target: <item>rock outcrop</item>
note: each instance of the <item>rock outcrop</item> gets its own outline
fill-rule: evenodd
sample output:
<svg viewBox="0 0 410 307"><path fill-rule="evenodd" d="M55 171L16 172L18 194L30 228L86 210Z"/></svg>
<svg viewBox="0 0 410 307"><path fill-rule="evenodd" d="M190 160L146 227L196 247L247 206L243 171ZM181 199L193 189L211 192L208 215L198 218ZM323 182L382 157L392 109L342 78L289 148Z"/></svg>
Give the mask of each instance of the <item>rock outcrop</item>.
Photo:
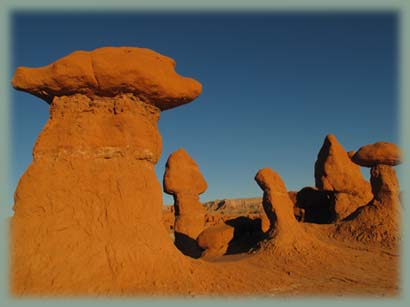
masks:
<svg viewBox="0 0 410 307"><path fill-rule="evenodd" d="M327 135L321 148L315 166L315 182L317 189L334 193L334 210L336 214L336 219L341 220L349 215L358 208L368 203L373 197L370 184L363 177L360 171L360 167L352 162L348 154L337 140L335 135ZM354 154L350 151L350 155Z"/></svg>
<svg viewBox="0 0 410 307"><path fill-rule="evenodd" d="M185 254L197 258L201 255L202 251L198 246L196 241L200 233L204 230L205 220L205 209L199 201L199 195L206 191L207 187L207 183L202 175L198 166L185 150L181 148L170 155L166 164L166 168L163 183L165 192L174 196L175 219L175 224L174 228L175 234L175 245Z"/></svg>
<svg viewBox="0 0 410 307"><path fill-rule="evenodd" d="M384 142L380 142L362 147L356 152L352 159L361 166L371 167L370 173L371 177L370 181L374 197L370 203L360 208L347 218L347 223L341 223L337 228L337 233L348 237L352 237L357 240L363 242L373 242L388 247L396 247L397 243L400 239L400 226L399 219L401 214L400 197L400 188L396 173L392 166L400 163L401 153L397 145Z"/></svg>
<svg viewBox="0 0 410 307"><path fill-rule="evenodd" d="M48 66L39 68L18 68L13 79L13 87L41 97L50 103L50 118L34 146L33 161L20 180L15 194L14 215L12 221L11 264L11 288L14 294L23 295L79 295L145 293L166 291L171 283L175 289L189 289L192 280L189 271L190 263L175 247L162 224L162 199L161 186L155 175L154 167L160 157L162 144L157 125L161 111L187 103L200 94L201 86L197 81L179 76L174 70L175 62L169 58L147 49L125 48L103 48L88 52L75 52Z"/></svg>

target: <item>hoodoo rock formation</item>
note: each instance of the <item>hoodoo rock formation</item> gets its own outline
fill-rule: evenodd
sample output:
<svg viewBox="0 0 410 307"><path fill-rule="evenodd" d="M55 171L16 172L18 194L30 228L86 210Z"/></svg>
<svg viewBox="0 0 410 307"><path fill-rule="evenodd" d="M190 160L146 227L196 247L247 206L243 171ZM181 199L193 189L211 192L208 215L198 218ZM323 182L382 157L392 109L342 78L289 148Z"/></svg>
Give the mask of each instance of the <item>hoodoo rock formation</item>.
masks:
<svg viewBox="0 0 410 307"><path fill-rule="evenodd" d="M349 215L358 208L368 203L373 197L370 184L363 177L360 170L360 167L352 162L350 157L353 153L348 154L333 134L327 135L319 152L315 166L315 179L316 187L320 190L333 193L334 205L334 210L337 220L341 220Z"/></svg>
<svg viewBox="0 0 410 307"><path fill-rule="evenodd" d="M175 235L175 245L185 254L196 258L200 257L202 251L196 241L200 233L204 230L206 210L199 200L199 195L206 191L207 184L197 164L184 149L181 148L170 155L166 164L166 168L163 183L165 192L174 196L175 223L174 227Z"/></svg>
<svg viewBox="0 0 410 307"><path fill-rule="evenodd" d="M307 234L302 226L296 219L294 214L293 203L289 195L285 185L280 176L270 168L265 168L258 171L255 177L255 180L263 191L263 207L270 222L270 227L269 234L271 239L264 248L266 251L271 252L276 256L281 257L288 257L302 253L316 244L316 240Z"/></svg>
<svg viewBox="0 0 410 307"><path fill-rule="evenodd" d="M160 111L188 103L200 94L201 86L197 81L179 76L174 70L175 62L171 59L148 49L122 47L97 49L90 52L81 51L75 52L46 67L36 68L18 67L13 80L13 87L40 97L50 103L50 118L34 146L32 163L22 177L15 193L14 215L12 219L11 286L14 293L19 295L76 294L105 294L148 293L166 291L172 283L173 291L187 291L191 285L190 263L175 247L161 222L162 208L161 186L155 175L154 167L161 155L161 138L157 127Z"/></svg>
<svg viewBox="0 0 410 307"><path fill-rule="evenodd" d="M270 230L278 234L289 233L294 233L293 229L297 228L299 225L294 215L293 208L293 204L290 198L283 182L279 175L269 168L266 168L259 170L255 177L255 180L263 191L263 207L270 222Z"/></svg>
<svg viewBox="0 0 410 307"><path fill-rule="evenodd" d="M395 247L400 238L400 233L399 220L401 212L400 199L399 200L400 188L396 173L392 166L400 164L401 154L400 150L397 145L385 142L380 142L373 144L364 146L359 149L352 158L353 161L362 166L371 167L370 174L372 175L370 180L374 197L370 203L360 208L347 218L348 222L338 225L338 232L348 236L353 236L356 240L364 242L375 242L387 247Z"/></svg>

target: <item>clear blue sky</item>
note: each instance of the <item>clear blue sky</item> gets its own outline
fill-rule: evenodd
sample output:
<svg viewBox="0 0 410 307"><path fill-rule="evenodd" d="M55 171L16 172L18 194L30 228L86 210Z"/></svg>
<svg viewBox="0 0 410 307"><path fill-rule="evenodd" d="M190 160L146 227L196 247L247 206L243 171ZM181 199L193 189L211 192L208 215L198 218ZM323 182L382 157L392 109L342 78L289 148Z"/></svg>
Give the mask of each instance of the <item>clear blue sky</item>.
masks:
<svg viewBox="0 0 410 307"><path fill-rule="evenodd" d="M176 59L178 73L195 78L203 84L203 92L199 98L190 104L162 113L159 126L163 139L163 154L156 168L158 178L161 182L168 154L183 146L198 163L209 185L207 192L200 198L204 201L223 198L260 196L261 192L253 178L259 168L271 167L280 173L289 190L298 190L305 186L314 185L314 162L326 134L334 133L346 150L357 150L360 146L380 140L398 143L397 17L392 13L317 14L249 13L109 13L97 14L59 13L35 14L31 12L14 14L12 28L12 73L17 66L43 66L76 50L90 50L104 46L133 46L149 48ZM32 146L48 118L48 104L33 96L12 90L12 156L10 201L18 180L31 161ZM172 198L164 196L165 203L172 203Z"/></svg>

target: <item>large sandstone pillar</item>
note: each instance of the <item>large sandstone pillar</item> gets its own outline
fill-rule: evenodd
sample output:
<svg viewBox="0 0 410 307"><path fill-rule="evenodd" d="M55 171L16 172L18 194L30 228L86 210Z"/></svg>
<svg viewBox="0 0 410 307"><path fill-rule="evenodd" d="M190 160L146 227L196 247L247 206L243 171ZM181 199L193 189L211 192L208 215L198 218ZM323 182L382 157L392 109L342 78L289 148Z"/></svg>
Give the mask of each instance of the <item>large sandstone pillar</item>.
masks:
<svg viewBox="0 0 410 307"><path fill-rule="evenodd" d="M18 68L13 79L14 87L42 98L50 103L50 118L38 139L33 150L33 161L20 180L15 195L14 215L12 221L11 282L12 291L17 295L80 294L134 294L147 290L161 292L171 286L182 289L189 285L186 260L175 248L161 222L162 198L161 186L155 175L154 167L161 155L161 137L156 126L161 111L192 101L201 93L201 85L194 80L180 76L174 71L175 61L148 49L123 47L119 48L102 48L89 52L79 51L61 59L48 66L39 68Z"/></svg>

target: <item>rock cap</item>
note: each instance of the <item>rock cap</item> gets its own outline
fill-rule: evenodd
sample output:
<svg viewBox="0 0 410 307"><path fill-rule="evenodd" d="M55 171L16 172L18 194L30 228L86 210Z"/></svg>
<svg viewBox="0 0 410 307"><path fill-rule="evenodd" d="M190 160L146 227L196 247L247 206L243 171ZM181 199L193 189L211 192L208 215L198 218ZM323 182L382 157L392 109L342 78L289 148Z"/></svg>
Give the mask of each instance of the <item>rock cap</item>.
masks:
<svg viewBox="0 0 410 307"><path fill-rule="evenodd" d="M46 66L37 68L18 67L12 81L13 87L19 90L28 92L45 100L50 103L55 96L66 96L76 94L84 94L90 97L99 96L106 96L111 97L123 93L132 93L148 103L156 106L162 110L173 108L192 101L201 93L202 87L200 83L194 79L183 77L175 72L175 60L146 48L126 47L104 47L89 51L76 51Z"/></svg>
<svg viewBox="0 0 410 307"><path fill-rule="evenodd" d="M287 190L285 185L283 181L279 175L274 171L270 168L263 168L256 173L255 179L258 184L262 190L267 191L275 191L283 193L287 193Z"/></svg>
<svg viewBox="0 0 410 307"><path fill-rule="evenodd" d="M186 151L185 149L181 148L171 154L167 160L163 183L165 192L169 194L174 194L183 193L195 195L204 193L207 188L207 184L197 164Z"/></svg>
<svg viewBox="0 0 410 307"><path fill-rule="evenodd" d="M362 147L356 152L352 158L353 162L359 165L367 167L372 167L380 164L393 166L397 165L401 163L401 151L399 147L395 144L386 142L375 142L377 143L367 145Z"/></svg>

